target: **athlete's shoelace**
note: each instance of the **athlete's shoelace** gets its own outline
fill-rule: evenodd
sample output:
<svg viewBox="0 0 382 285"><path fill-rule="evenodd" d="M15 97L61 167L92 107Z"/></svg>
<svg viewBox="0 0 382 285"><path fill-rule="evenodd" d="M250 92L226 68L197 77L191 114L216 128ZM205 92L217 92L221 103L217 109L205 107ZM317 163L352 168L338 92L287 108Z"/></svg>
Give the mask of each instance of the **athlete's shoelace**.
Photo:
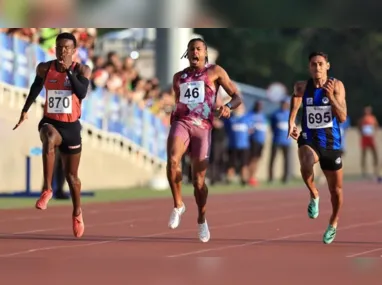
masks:
<svg viewBox="0 0 382 285"><path fill-rule="evenodd" d="M314 202L311 202L308 207L308 210L310 214L313 214L313 211L315 206Z"/></svg>
<svg viewBox="0 0 382 285"><path fill-rule="evenodd" d="M172 222L173 221L178 217L179 217L181 213L180 209L175 209L177 208L173 209L171 217Z"/></svg>
<svg viewBox="0 0 382 285"><path fill-rule="evenodd" d="M199 225L199 232L201 236L206 237L208 234L208 228L203 224L204 225Z"/></svg>
<svg viewBox="0 0 382 285"><path fill-rule="evenodd" d="M329 228L326 234L327 237L332 238L334 237L336 233L336 229L334 228Z"/></svg>

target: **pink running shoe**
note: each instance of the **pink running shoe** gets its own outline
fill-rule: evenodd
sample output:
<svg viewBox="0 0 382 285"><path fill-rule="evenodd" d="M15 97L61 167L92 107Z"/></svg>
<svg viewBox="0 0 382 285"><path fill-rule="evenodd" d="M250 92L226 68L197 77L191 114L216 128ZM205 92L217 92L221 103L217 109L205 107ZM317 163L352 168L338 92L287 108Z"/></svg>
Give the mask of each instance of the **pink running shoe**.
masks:
<svg viewBox="0 0 382 285"><path fill-rule="evenodd" d="M78 216L74 216L72 217L73 221L73 233L75 237L79 238L83 235L84 231L84 223L82 214L82 210L81 212Z"/></svg>
<svg viewBox="0 0 382 285"><path fill-rule="evenodd" d="M43 210L47 209L47 206L50 199L52 198L53 194L52 190L47 189L42 192L40 197L37 201L35 207L38 209Z"/></svg>

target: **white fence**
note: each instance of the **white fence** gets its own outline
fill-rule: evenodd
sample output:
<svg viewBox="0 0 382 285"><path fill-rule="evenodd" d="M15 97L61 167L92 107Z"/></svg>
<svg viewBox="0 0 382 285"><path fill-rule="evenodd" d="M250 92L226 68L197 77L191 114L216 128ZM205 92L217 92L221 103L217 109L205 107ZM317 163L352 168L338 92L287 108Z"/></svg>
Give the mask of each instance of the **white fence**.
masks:
<svg viewBox="0 0 382 285"><path fill-rule="evenodd" d="M80 176L87 188L92 189L119 188L131 186L147 185L153 177L159 176L164 177L166 161L152 155L145 149L119 134L115 134L100 130L87 123L83 122L82 136L84 147L83 156L85 156L81 163ZM43 103L40 97L28 113L28 120L16 130L12 132L12 127L16 124L25 101L28 90L8 85L0 82L0 114L2 137L2 167L0 174L2 182L0 191L19 191L24 189L24 160L30 149L40 145L37 129L37 125L43 114ZM31 183L34 190L39 189L43 176L34 176ZM35 173L42 173L41 159L33 165ZM109 174L113 174L111 180Z"/></svg>

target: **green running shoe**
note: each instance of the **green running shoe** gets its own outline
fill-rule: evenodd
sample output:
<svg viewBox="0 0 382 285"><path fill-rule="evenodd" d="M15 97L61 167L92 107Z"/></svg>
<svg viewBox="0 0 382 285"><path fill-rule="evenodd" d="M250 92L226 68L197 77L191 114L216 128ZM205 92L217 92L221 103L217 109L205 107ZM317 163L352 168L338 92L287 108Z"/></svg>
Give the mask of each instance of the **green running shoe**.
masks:
<svg viewBox="0 0 382 285"><path fill-rule="evenodd" d="M335 238L337 229L331 225L329 225L323 236L323 241L325 244L329 244L332 243Z"/></svg>
<svg viewBox="0 0 382 285"><path fill-rule="evenodd" d="M314 219L316 219L319 215L319 197L314 199L312 197L311 199L307 209L309 218Z"/></svg>

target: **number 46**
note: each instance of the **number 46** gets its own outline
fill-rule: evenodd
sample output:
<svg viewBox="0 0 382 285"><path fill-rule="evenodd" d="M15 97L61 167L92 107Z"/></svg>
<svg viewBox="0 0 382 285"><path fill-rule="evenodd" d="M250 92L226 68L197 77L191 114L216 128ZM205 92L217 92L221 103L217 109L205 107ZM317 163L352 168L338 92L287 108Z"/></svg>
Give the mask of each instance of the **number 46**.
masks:
<svg viewBox="0 0 382 285"><path fill-rule="evenodd" d="M184 96L186 98L190 98L192 96L194 98L198 98L199 96L199 91L197 87L193 88L191 92L190 88L188 88Z"/></svg>

